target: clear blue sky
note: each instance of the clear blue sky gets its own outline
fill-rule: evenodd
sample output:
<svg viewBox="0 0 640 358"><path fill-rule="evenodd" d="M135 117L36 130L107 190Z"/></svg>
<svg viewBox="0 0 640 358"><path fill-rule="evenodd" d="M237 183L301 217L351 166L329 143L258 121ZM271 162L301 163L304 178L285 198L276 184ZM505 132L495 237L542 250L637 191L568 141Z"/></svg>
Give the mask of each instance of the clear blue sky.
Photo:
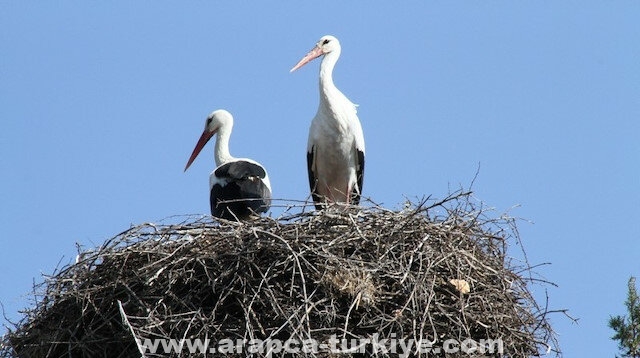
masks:
<svg viewBox="0 0 640 358"><path fill-rule="evenodd" d="M76 242L91 248L136 223L155 222L175 214L208 213L208 175L213 166L211 145L186 173L182 171L210 111L225 107L237 119L231 141L232 154L254 158L268 167L275 198L304 199L307 195L305 152L308 127L317 107L318 60L291 74L287 71L325 34L337 35L344 49L333 76L338 87L357 105L366 137L367 155L364 195L397 209L406 197L445 196L450 189L469 185L480 163L480 173L474 185L476 198L503 212L532 221L520 221L520 232L531 264L551 262L537 271L560 287L549 289L550 309L566 309L580 321L577 325L559 314L552 319L566 357L606 357L617 351L606 322L610 314L623 314L627 278L640 272L640 1L490 2L427 1L393 2L282 2L275 4L239 2L153 2L3 1L0 5L0 163L2 182L0 189L0 299L9 318L18 318L17 310L30 304L28 299L33 280L74 259Z"/></svg>

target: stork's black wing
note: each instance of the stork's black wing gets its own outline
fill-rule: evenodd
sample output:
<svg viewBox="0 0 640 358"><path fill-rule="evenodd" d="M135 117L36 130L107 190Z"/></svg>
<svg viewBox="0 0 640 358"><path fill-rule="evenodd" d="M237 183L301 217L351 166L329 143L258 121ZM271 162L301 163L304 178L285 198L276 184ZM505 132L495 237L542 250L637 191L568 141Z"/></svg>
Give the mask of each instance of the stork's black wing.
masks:
<svg viewBox="0 0 640 358"><path fill-rule="evenodd" d="M365 164L365 159L364 152L357 148L356 147L357 155L356 171L357 183L357 187L358 188L354 187L351 194L351 204L358 205L360 201L363 185L364 172Z"/></svg>
<svg viewBox="0 0 640 358"><path fill-rule="evenodd" d="M307 163L308 175L310 190L316 209L318 210L322 209L322 205L323 201L322 196L318 194L317 187L317 179L315 171L314 173L315 150L315 146L311 146L311 151L307 152Z"/></svg>
<svg viewBox="0 0 640 358"><path fill-rule="evenodd" d="M220 180L212 185L210 195L210 200L212 215L232 220L237 219L242 220L253 214L266 212L269 209L271 201L271 192L265 181L266 175L265 169L260 165L249 161L237 160L225 164L220 166L214 171L214 175Z"/></svg>
<svg viewBox="0 0 640 358"><path fill-rule="evenodd" d="M263 179L266 177L266 171L261 165L247 161L243 160L237 160L222 165L215 169L215 175L220 178L239 179L245 179L251 177L257 177Z"/></svg>

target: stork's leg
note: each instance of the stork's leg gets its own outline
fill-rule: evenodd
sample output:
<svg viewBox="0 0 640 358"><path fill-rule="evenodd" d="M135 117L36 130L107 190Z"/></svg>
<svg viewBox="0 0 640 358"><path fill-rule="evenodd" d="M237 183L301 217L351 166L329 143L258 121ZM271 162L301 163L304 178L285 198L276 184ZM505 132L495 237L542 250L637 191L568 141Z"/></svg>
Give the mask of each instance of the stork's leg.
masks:
<svg viewBox="0 0 640 358"><path fill-rule="evenodd" d="M326 185L328 195L327 198L327 203L334 203L336 202L334 192L329 185L328 183L327 186Z"/></svg>

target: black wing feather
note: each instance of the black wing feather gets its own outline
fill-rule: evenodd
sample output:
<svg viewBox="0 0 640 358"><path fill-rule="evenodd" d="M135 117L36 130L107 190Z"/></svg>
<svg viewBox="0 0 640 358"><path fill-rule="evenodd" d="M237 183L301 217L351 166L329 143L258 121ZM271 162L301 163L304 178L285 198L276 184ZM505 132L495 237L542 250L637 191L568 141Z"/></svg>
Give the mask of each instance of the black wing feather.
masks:
<svg viewBox="0 0 640 358"><path fill-rule="evenodd" d="M363 187L363 183L365 163L364 152L360 150L356 149L357 151L357 164L356 171L357 183L357 187L358 188L354 187L352 192L351 199L352 204L357 205L359 204Z"/></svg>
<svg viewBox="0 0 640 358"><path fill-rule="evenodd" d="M312 146L311 151L307 153L307 163L308 175L310 190L316 209L318 210L322 209L322 205L323 201L322 197L318 194L317 189L317 180L314 173L313 169L315 149L315 146Z"/></svg>
<svg viewBox="0 0 640 358"><path fill-rule="evenodd" d="M215 175L220 178L241 179L245 179L252 176L255 177L264 178L266 177L266 173L263 167L260 165L246 161L234 161L227 163L220 166L215 170Z"/></svg>
<svg viewBox="0 0 640 358"><path fill-rule="evenodd" d="M266 177L266 173L263 167L254 163L243 161L234 161L216 168L215 173L216 177L226 179L226 185L216 184L211 188L210 197L211 212L213 216L230 220L243 220L253 214L262 213L266 212L269 208L271 203L271 194L270 190L262 180Z"/></svg>

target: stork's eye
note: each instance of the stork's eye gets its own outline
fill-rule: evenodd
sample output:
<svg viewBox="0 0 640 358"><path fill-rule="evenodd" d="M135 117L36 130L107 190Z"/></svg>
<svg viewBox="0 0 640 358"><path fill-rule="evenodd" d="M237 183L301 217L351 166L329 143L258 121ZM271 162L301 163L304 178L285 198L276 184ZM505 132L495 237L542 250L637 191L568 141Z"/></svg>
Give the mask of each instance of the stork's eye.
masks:
<svg viewBox="0 0 640 358"><path fill-rule="evenodd" d="M207 125L209 125L212 121L213 118L212 117L208 117L207 120Z"/></svg>
<svg viewBox="0 0 640 358"><path fill-rule="evenodd" d="M328 44L330 41L329 39L325 39L322 43L324 45Z"/></svg>

